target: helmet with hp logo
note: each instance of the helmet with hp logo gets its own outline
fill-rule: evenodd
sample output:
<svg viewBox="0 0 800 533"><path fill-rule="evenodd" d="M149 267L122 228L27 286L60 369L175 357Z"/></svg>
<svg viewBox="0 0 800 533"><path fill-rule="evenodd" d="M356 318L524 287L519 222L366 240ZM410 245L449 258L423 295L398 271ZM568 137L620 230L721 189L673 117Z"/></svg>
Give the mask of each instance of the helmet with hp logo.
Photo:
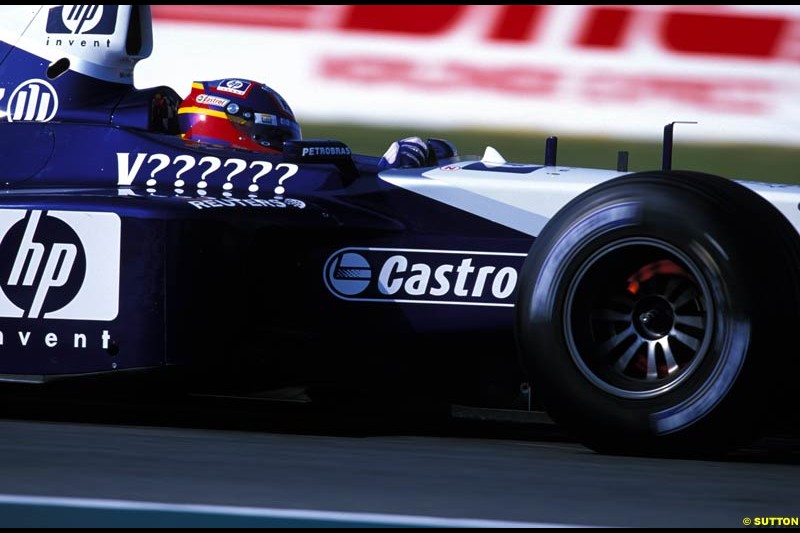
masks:
<svg viewBox="0 0 800 533"><path fill-rule="evenodd" d="M246 79L230 78L219 80L193 83L191 92L182 102L177 110L179 127L183 138L192 141L234 148L272 153L280 152L286 140L301 140L301 129L286 101L275 91L266 85Z"/></svg>

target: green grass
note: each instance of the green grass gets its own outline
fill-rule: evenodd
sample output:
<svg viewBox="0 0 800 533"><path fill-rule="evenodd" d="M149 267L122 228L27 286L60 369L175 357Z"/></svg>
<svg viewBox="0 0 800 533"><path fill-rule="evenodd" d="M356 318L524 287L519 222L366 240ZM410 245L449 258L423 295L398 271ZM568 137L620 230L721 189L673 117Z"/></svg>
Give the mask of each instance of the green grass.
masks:
<svg viewBox="0 0 800 533"><path fill-rule="evenodd" d="M487 144L495 147L508 161L543 164L545 143L548 134L532 132L512 132L492 130L441 130L409 127L405 128L382 128L353 125L311 124L303 124L304 138L329 138L344 141L357 153L381 155L392 141L411 135L445 138L455 143L460 154L482 154ZM716 144L681 141L680 132L675 129L672 168L701 171L732 178L784 183L800 183L800 147L733 144ZM557 163L566 166L616 169L617 151L629 151L629 171L661 169L662 158L661 132L654 132L655 142L634 141L625 139L558 136Z"/></svg>

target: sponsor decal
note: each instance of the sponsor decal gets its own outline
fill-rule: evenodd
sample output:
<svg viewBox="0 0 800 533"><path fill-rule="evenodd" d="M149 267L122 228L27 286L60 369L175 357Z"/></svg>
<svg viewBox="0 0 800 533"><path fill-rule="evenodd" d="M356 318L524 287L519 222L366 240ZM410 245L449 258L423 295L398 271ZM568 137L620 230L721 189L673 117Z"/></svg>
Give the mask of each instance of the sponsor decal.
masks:
<svg viewBox="0 0 800 533"><path fill-rule="evenodd" d="M220 107L226 107L231 100L220 97L204 94L200 94L195 98L196 102L202 104L215 106Z"/></svg>
<svg viewBox="0 0 800 533"><path fill-rule="evenodd" d="M41 335L41 339L31 339L32 333L31 331L16 330L15 335L8 335L8 340L5 333L11 333L0 330L0 346L6 346L7 344L18 343L22 348L26 347L30 344L39 347L43 344L46 348L54 348L60 344L64 339L54 332L48 332ZM88 340L87 334L83 332L77 332L72 335L72 347L78 349L83 349L87 348ZM111 354L115 347L111 340L111 333L107 330L102 330L100 337L100 346ZM112 368L116 368L116 363L112 363Z"/></svg>
<svg viewBox="0 0 800 533"><path fill-rule="evenodd" d="M338 156L342 155L347 156L351 155L351 151L349 147L343 146L304 146L301 151L301 156L304 157L317 156L334 155Z"/></svg>
<svg viewBox="0 0 800 533"><path fill-rule="evenodd" d="M327 259L323 271L324 282L329 291L338 298L356 301L490 306L513 307L520 267L527 254L492 252L439 250L376 248L344 248L335 252Z"/></svg>
<svg viewBox="0 0 800 533"><path fill-rule="evenodd" d="M113 35L116 23L118 5L64 5L51 8L48 14L46 26L47 37L45 46L70 47L76 47L111 48L111 39L85 39L50 37L57 35Z"/></svg>
<svg viewBox="0 0 800 533"><path fill-rule="evenodd" d="M222 199L212 198L206 198L187 201L189 204L198 209L234 207L256 207L279 208L285 208L290 207L298 209L305 209L306 205L304 201L290 198L281 198L277 197L272 199L256 198L226 198Z"/></svg>
<svg viewBox="0 0 800 533"><path fill-rule="evenodd" d="M246 96L250 89L252 84L248 82L236 79L230 79L228 80L222 80L216 88L219 91L234 94L238 96Z"/></svg>
<svg viewBox="0 0 800 533"><path fill-rule="evenodd" d="M48 34L69 34L78 35L82 34L105 35L114 35L118 6L112 5L63 5L49 9L46 30Z"/></svg>
<svg viewBox="0 0 800 533"><path fill-rule="evenodd" d="M275 194L284 194L286 181L299 171L299 166L291 163L280 163L276 165L268 161L256 160L252 161L236 158L221 159L214 156L203 156L198 158L192 155L184 154L173 156L161 153L137 153L117 152L118 172L118 186L129 186L138 178L143 178L147 187L154 187L168 183L175 188L181 188L189 185L190 179L196 188L203 190L209 187L210 180L220 182L223 190L228 191L234 189L234 179L238 182L245 181L247 190L252 193L258 192L261 187L259 180L276 178L274 189ZM243 184L237 188L246 188ZM163 172L167 177L161 177Z"/></svg>
<svg viewBox="0 0 800 533"><path fill-rule="evenodd" d="M9 122L31 121L36 122L48 122L54 117L58 109L58 96L53 86L47 81L40 79L31 79L23 82L11 92L6 109L6 117Z"/></svg>
<svg viewBox="0 0 800 533"><path fill-rule="evenodd" d="M0 317L9 318L93 320L111 321L118 315L119 293L121 220L117 214L107 213L8 209L0 211Z"/></svg>
<svg viewBox="0 0 800 533"><path fill-rule="evenodd" d="M310 141L298 140L291 140L284 143L283 152L285 157L290 160L302 159L309 162L329 162L337 160L343 162L351 160L352 151L347 145L339 141L331 140L314 140Z"/></svg>
<svg viewBox="0 0 800 533"><path fill-rule="evenodd" d="M322 155L351 155L350 149L346 146L304 146L300 153L301 157L306 157Z"/></svg>

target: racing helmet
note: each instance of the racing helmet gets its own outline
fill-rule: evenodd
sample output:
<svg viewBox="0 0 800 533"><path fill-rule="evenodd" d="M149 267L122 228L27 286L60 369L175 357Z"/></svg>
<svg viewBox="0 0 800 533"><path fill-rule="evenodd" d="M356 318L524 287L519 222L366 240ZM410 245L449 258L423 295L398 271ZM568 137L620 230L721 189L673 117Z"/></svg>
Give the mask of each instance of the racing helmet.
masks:
<svg viewBox="0 0 800 533"><path fill-rule="evenodd" d="M191 92L180 104L177 111L178 125L183 139L235 148L273 153L280 153L285 140L301 140L301 130L288 103L275 91L266 85L255 81L237 78L229 78L213 81L193 82Z"/></svg>

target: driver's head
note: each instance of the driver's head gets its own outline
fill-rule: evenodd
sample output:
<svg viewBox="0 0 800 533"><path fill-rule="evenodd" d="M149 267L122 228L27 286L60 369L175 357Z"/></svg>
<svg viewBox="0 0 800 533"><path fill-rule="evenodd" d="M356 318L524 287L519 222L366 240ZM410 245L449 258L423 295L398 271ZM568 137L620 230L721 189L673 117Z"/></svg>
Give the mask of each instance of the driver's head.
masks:
<svg viewBox="0 0 800 533"><path fill-rule="evenodd" d="M286 101L275 91L266 85L246 79L231 78L204 82L193 82L190 94L183 100L178 109L178 121L181 135L184 139L235 148L273 153L281 152L285 140L301 140L301 129Z"/></svg>

